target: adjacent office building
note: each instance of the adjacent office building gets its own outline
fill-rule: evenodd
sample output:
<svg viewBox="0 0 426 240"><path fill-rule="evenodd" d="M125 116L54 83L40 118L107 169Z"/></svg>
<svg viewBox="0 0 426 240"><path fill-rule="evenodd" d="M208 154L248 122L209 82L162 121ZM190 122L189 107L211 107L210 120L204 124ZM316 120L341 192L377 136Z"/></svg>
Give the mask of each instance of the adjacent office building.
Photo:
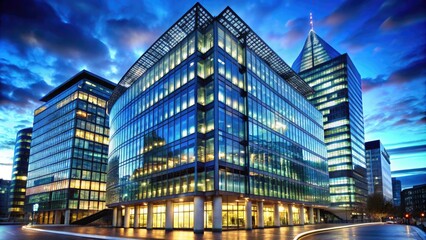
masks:
<svg viewBox="0 0 426 240"><path fill-rule="evenodd" d="M32 213L33 209L38 210L35 214L35 222L40 223L56 224L63 223L68 224L100 210L105 208L106 177L109 135L108 118L106 114L106 104L115 85L107 80L87 71L83 70L53 90L40 100L46 103L34 111L34 121L29 163L26 195L27 199L26 212Z"/></svg>
<svg viewBox="0 0 426 240"><path fill-rule="evenodd" d="M9 196L9 192L11 181L9 180L0 179L0 218L7 219L8 215L8 208L9 200L8 202Z"/></svg>
<svg viewBox="0 0 426 240"><path fill-rule="evenodd" d="M383 195L385 200L392 201L393 197L392 186L391 172L389 155L380 140L376 140L365 143L366 157L367 174L368 188L368 194L378 193Z"/></svg>
<svg viewBox="0 0 426 240"><path fill-rule="evenodd" d="M401 193L401 202L402 210L412 218L418 219L422 217L421 214L426 214L426 184L421 184L423 185L419 185L413 186L414 187L408 189L404 189Z"/></svg>
<svg viewBox="0 0 426 240"><path fill-rule="evenodd" d="M393 205L396 206L400 206L401 204L401 189L402 191L401 185L401 181L396 179L397 178L392 178L392 183L393 201Z"/></svg>
<svg viewBox="0 0 426 240"><path fill-rule="evenodd" d="M26 186L28 170L28 164L30 152L30 148L32 136L32 128L26 128L18 131L15 144L12 173L12 179L10 189L9 202L9 206L8 210L9 214L9 221L23 221L25 214L24 210L25 198Z"/></svg>
<svg viewBox="0 0 426 240"><path fill-rule="evenodd" d="M113 226L173 229L193 229L196 233L208 229L219 231L226 229L247 229L318 222L320 218L318 209L326 207L329 200L328 177L322 115L306 98L313 90L229 7L215 17L197 3L156 41L125 74L114 91L108 103L111 129L108 170L107 205L113 209Z"/></svg>
<svg viewBox="0 0 426 240"><path fill-rule="evenodd" d="M351 210L353 219L366 202L367 189L365 153L364 146L364 131L361 84L361 78L356 68L347 54L341 54L316 34L312 27L300 54L292 65L293 69L314 89L315 93L307 97L323 115L325 138L327 149L328 166L330 181L330 208Z"/></svg>

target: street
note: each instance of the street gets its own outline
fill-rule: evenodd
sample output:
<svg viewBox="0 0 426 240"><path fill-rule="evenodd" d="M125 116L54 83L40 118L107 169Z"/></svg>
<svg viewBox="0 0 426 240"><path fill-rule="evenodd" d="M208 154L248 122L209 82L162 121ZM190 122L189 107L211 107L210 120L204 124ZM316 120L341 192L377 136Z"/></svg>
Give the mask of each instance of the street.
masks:
<svg viewBox="0 0 426 240"><path fill-rule="evenodd" d="M339 240L374 240L381 239L379 240L412 239L420 240L422 239L414 228L416 228L412 226L395 224L386 224L382 225L375 225L347 228L329 231L324 232L310 235L305 237L300 238L300 240L330 240L334 239Z"/></svg>
<svg viewBox="0 0 426 240"><path fill-rule="evenodd" d="M343 224L319 224L315 225L311 225L288 227L260 229L249 231L242 230L226 231L219 233L215 233L207 231L203 234L195 234L191 231L175 231L167 232L163 230L130 229L84 226L37 226L37 228L47 230L60 231L73 234L94 234L100 237L93 236L88 238L52 233L41 232L24 229L20 226L14 225L0 225L0 240L37 240L41 239L45 240L54 239L68 240L99 239L134 238L141 239L183 239L187 240L216 239L228 239L251 240L261 239L268 240L292 240L297 234L311 230L330 227L343 226ZM422 239L412 226L400 225L384 225L379 223L374 225L352 227L315 234L300 238L301 240L324 239L363 239L381 240L392 239L413 239L420 240Z"/></svg>

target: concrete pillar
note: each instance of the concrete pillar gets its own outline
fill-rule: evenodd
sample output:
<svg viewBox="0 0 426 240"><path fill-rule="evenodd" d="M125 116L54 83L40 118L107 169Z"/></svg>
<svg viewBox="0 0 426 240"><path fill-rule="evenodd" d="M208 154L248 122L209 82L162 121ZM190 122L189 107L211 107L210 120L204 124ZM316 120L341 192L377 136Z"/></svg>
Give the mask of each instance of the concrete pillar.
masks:
<svg viewBox="0 0 426 240"><path fill-rule="evenodd" d="M220 196L215 196L213 199L213 226L212 231L215 232L221 232L222 230L222 197Z"/></svg>
<svg viewBox="0 0 426 240"><path fill-rule="evenodd" d="M293 220L293 205L290 205L289 203L288 208L288 215L289 213L288 224L289 226L293 226L294 225Z"/></svg>
<svg viewBox="0 0 426 240"><path fill-rule="evenodd" d="M258 225L257 223L258 228L264 228L264 219L263 206L263 204L264 206L263 201L259 201L261 202L258 202L257 213L257 219Z"/></svg>
<svg viewBox="0 0 426 240"><path fill-rule="evenodd" d="M153 203L148 203L147 210L147 230L152 230L153 228Z"/></svg>
<svg viewBox="0 0 426 240"><path fill-rule="evenodd" d="M246 201L245 209L246 217L246 230L252 230L253 226L252 219L252 202L250 201Z"/></svg>
<svg viewBox="0 0 426 240"><path fill-rule="evenodd" d="M115 207L114 206L113 211L112 226L115 227L117 227L117 221L118 209L119 208Z"/></svg>
<svg viewBox="0 0 426 240"><path fill-rule="evenodd" d="M308 212L309 210L309 224L314 224L314 214L313 207L309 207L308 210L309 208Z"/></svg>
<svg viewBox="0 0 426 240"><path fill-rule="evenodd" d="M166 220L165 229L166 231L170 231L173 230L173 204L171 200L167 200L166 205Z"/></svg>
<svg viewBox="0 0 426 240"><path fill-rule="evenodd" d="M195 196L194 199L194 233L204 233L204 198L199 196Z"/></svg>
<svg viewBox="0 0 426 240"><path fill-rule="evenodd" d="M302 206L304 205L300 206L299 215L299 220L301 225L304 225L305 223L304 217L305 215L304 210L304 206Z"/></svg>
<svg viewBox="0 0 426 240"><path fill-rule="evenodd" d="M137 228L139 227L139 217L140 207L139 205L135 205L134 208L134 226L132 227Z"/></svg>
<svg viewBox="0 0 426 240"><path fill-rule="evenodd" d="M70 223L70 210L65 210L64 224L67 225L71 224Z"/></svg>
<svg viewBox="0 0 426 240"><path fill-rule="evenodd" d="M274 205L274 227L280 227L281 223L280 225L280 220L279 205L280 204L276 203Z"/></svg>
<svg viewBox="0 0 426 240"><path fill-rule="evenodd" d="M317 223L320 223L321 222L321 218L320 209L317 209Z"/></svg>
<svg viewBox="0 0 426 240"><path fill-rule="evenodd" d="M129 228L130 224L130 206L126 206L125 208L124 221L124 228Z"/></svg>
<svg viewBox="0 0 426 240"><path fill-rule="evenodd" d="M57 210L56 212L55 210L54 220L54 224L61 224L61 218L62 214L61 211Z"/></svg>
<svg viewBox="0 0 426 240"><path fill-rule="evenodd" d="M122 227L122 209L120 208L118 208L117 221L117 227Z"/></svg>

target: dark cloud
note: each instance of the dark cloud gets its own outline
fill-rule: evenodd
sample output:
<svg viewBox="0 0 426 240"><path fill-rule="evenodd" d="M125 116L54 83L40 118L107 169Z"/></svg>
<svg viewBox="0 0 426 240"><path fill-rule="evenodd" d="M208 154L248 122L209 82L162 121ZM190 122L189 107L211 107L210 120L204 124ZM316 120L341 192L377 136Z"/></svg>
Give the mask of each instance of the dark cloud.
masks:
<svg viewBox="0 0 426 240"><path fill-rule="evenodd" d="M392 155L393 154L413 153L422 152L422 151L426 152L426 145L417 145L413 146L403 147L399 148L387 149L388 153ZM426 172L426 169L425 170Z"/></svg>
<svg viewBox="0 0 426 240"><path fill-rule="evenodd" d="M341 43L350 51L355 52L364 49L369 45L383 44L387 47L393 47L404 44L408 39L406 38L408 34L400 34L400 29L414 24L418 24L419 28L423 28L426 20L425 9L425 3L421 0L415 0L407 2L402 5L400 1L392 0L384 1L378 0L368 1L348 0L342 4L332 13L323 20L320 24L333 27L329 35L347 35ZM387 38L390 40L383 43L383 38Z"/></svg>
<svg viewBox="0 0 426 240"><path fill-rule="evenodd" d="M52 86L48 85L40 76L27 69L22 68L16 65L1 61L0 62L0 89L2 89L0 93L0 110L14 109L22 113L27 108L34 108L35 103L39 103L39 99L46 93L52 89ZM16 85L17 82L20 85Z"/></svg>
<svg viewBox="0 0 426 240"><path fill-rule="evenodd" d="M154 42L160 35L156 29L151 29L147 24L143 22L138 19L133 18L129 19L125 18L121 18L119 19L110 19L106 21L105 27L105 31L108 41L111 46L120 46L121 50L129 51L135 49L143 47L146 48Z"/></svg>
<svg viewBox="0 0 426 240"><path fill-rule="evenodd" d="M46 52L53 54L59 57L72 58L94 58L96 59L108 57L108 51L106 46L99 40L90 34L91 32L85 31L77 25L63 22L54 9L48 4L42 1L24 1L2 1L1 5L2 11L0 26L2 30L2 37L12 43L25 54L32 51L34 47L39 48Z"/></svg>
<svg viewBox="0 0 426 240"><path fill-rule="evenodd" d="M381 132L392 129L396 127L410 127L410 130L414 130L420 126L419 124L426 115L425 109L424 100L422 96L416 96L397 98L392 98L385 95L380 98L377 105L380 106L371 114L364 117L365 118L364 123L365 121L366 132Z"/></svg>
<svg viewBox="0 0 426 240"><path fill-rule="evenodd" d="M321 23L333 27L333 32L339 32L343 30L354 23L354 19L359 19L359 17L363 15L365 11L375 11L378 6L380 1L354 0L347 0L342 3L339 7L324 19Z"/></svg>
<svg viewBox="0 0 426 240"><path fill-rule="evenodd" d="M285 32L280 29L280 31L274 32L269 34L267 37L268 40L278 42L282 46L280 47L288 48L293 46L297 43L304 40L306 38L308 29L309 18L305 18L290 19L285 25L285 27L289 30Z"/></svg>
<svg viewBox="0 0 426 240"><path fill-rule="evenodd" d="M391 1L386 1L382 8L392 10L392 14L387 17L385 21L380 25L381 29L388 30L392 30L414 24L426 20L426 3L422 0L411 0L405 4L401 4L401 2L396 0Z"/></svg>
<svg viewBox="0 0 426 240"><path fill-rule="evenodd" d="M391 73L387 79L384 75L380 75L375 78L366 78L362 79L362 85L363 93L377 88L383 88L383 87L399 85L410 82L420 79L424 88L426 85L426 68L423 66L426 66L426 59L425 57L415 60L409 63L405 66ZM406 54L403 58L407 58Z"/></svg>
<svg viewBox="0 0 426 240"><path fill-rule="evenodd" d="M385 76L383 75L378 75L377 77L373 78L363 78L361 82L362 84L362 91L365 92L369 91L375 88L383 86L386 82Z"/></svg>

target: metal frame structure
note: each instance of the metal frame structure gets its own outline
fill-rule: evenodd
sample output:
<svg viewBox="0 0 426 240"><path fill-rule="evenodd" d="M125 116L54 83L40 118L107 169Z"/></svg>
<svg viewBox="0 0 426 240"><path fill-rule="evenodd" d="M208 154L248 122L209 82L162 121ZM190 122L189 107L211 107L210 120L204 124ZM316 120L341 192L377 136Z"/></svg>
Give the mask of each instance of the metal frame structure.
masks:
<svg viewBox="0 0 426 240"><path fill-rule="evenodd" d="M217 17L213 17L200 3L197 3L189 10L156 41L133 65L122 78L114 90L108 103L109 111L119 97L124 93L127 88L174 47L188 35L197 29L202 30L215 20L220 23L233 34L238 38L240 42L250 48L284 79L304 96L308 96L314 92L312 88L292 70L290 66L275 52L229 7L226 7Z"/></svg>

